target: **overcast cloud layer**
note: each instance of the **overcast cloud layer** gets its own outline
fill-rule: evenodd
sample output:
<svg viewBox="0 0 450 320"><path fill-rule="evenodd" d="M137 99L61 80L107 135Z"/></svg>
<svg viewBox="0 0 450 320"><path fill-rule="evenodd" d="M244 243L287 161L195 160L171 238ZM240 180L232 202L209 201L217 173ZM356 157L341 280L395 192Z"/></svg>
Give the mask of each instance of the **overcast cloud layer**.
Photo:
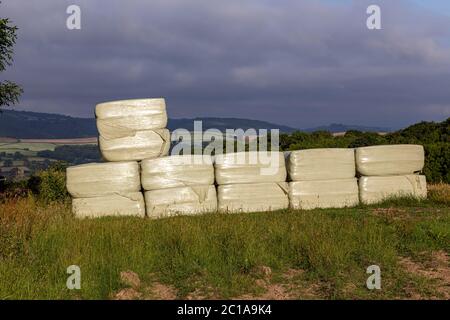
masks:
<svg viewBox="0 0 450 320"><path fill-rule="evenodd" d="M169 115L174 118L205 116L235 117L259 119L302 128L334 122L398 128L422 120L442 120L450 116L450 16L427 10L409 1L345 1L289 0L185 0L118 1L4 0L0 7L0 16L11 18L20 29L14 64L1 78L14 80L23 85L25 92L17 109L59 113L77 116L92 116L95 103L108 100L144 97L166 97ZM71 4L79 4L82 11L82 29L77 31L66 30L66 7ZM366 7L374 3L382 7L382 30L371 31L366 28Z"/></svg>

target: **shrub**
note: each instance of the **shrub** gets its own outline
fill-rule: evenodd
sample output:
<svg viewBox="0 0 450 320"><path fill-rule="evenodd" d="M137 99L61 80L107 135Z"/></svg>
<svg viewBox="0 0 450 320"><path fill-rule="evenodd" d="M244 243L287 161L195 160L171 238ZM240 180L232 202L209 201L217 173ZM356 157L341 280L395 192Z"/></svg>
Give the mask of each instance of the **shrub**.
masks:
<svg viewBox="0 0 450 320"><path fill-rule="evenodd" d="M33 189L37 190L38 198L44 202L47 203L55 201L64 201L68 199L68 193L66 187L66 175L65 170L66 166L62 163L57 163L48 169L39 173L37 177L39 177L33 181L38 184Z"/></svg>

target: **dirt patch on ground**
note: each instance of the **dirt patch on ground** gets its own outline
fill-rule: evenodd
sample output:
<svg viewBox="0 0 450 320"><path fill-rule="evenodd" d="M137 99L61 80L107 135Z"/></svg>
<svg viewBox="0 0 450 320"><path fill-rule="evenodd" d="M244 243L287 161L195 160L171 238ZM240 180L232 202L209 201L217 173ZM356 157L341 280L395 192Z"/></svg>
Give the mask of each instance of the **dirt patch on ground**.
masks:
<svg viewBox="0 0 450 320"><path fill-rule="evenodd" d="M410 216L409 212L403 209L392 207L388 207L390 208L379 208L373 209L372 213L376 216L393 221L394 220L403 220L409 217Z"/></svg>
<svg viewBox="0 0 450 320"><path fill-rule="evenodd" d="M429 297L436 299L450 299L450 270L449 257L447 253L443 251L437 251L432 253L431 258L426 260L426 262L417 262L408 257L402 257L399 259L399 263L405 271L424 277L424 278L434 280L434 288L439 296L435 297L436 296ZM413 299L423 299L423 296L410 287L406 287L407 294Z"/></svg>
<svg viewBox="0 0 450 320"><path fill-rule="evenodd" d="M204 299L213 300L217 300L221 299L221 297L217 290L211 286L204 286L199 283L197 287L194 291L189 293L185 298L188 300L206 300Z"/></svg>
<svg viewBox="0 0 450 320"><path fill-rule="evenodd" d="M289 269L281 275L281 281L273 282L272 275L272 270L268 267L262 266L255 269L256 273L264 276L261 278L256 280L255 283L259 288L263 290L263 293L259 295L250 294L246 294L239 296L233 299L252 300L282 300L305 299L315 299L320 298L320 285L308 283L300 280L301 276L304 274L304 270L298 269Z"/></svg>
<svg viewBox="0 0 450 320"><path fill-rule="evenodd" d="M113 299L118 300L136 300L142 298L142 294L139 290L141 283L140 279L138 275L132 271L122 271L120 274L120 280L122 284L130 288L125 288L121 290L114 294Z"/></svg>
<svg viewBox="0 0 450 320"><path fill-rule="evenodd" d="M113 299L118 300L134 300L141 299L164 300L173 300L177 298L177 291L174 287L167 285L161 283L157 281L152 281L150 285L142 285L140 279L138 275L132 271L124 271L120 273L120 279L123 284L129 287L122 289L115 294L114 293ZM155 276L151 275L151 279Z"/></svg>
<svg viewBox="0 0 450 320"><path fill-rule="evenodd" d="M298 269L288 269L285 273L284 271L283 278L285 278L286 280L290 280L300 276L304 274L304 270Z"/></svg>
<svg viewBox="0 0 450 320"><path fill-rule="evenodd" d="M114 300L136 300L141 299L142 295L141 293L136 290L132 288L127 288L121 290L114 295Z"/></svg>
<svg viewBox="0 0 450 320"><path fill-rule="evenodd" d="M173 287L172 286L163 284L159 282L154 282L150 287L146 289L145 299L164 300L175 300L177 297L177 290Z"/></svg>
<svg viewBox="0 0 450 320"><path fill-rule="evenodd" d="M139 276L135 273L131 271L122 271L120 274L121 282L124 284L133 288L138 288L140 285L141 284Z"/></svg>

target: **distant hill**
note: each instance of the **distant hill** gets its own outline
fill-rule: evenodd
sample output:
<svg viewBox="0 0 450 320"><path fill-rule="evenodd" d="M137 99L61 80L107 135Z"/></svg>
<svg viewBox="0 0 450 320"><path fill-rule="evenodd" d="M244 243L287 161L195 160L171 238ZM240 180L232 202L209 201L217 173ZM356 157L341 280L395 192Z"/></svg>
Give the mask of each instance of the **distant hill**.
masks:
<svg viewBox="0 0 450 320"><path fill-rule="evenodd" d="M328 131L332 133L345 132L350 130L354 130L364 132L389 132L393 131L392 129L384 127L369 127L367 126L349 125L333 123L332 124L325 126L320 126L312 128L303 129L302 131L308 132L321 131Z"/></svg>
<svg viewBox="0 0 450 320"><path fill-rule="evenodd" d="M4 110L0 114L0 137L10 137L22 139L67 139L92 137L98 134L94 118L80 118L57 114L41 113L24 111ZM197 118L193 119L169 119L168 127L171 131L178 128L184 128L192 132L194 125L194 120L202 120L203 130L211 128L216 128L223 131L227 128L241 128L245 130L249 128L260 129L278 129L282 132L288 133L297 130L290 127L262 121L236 118Z"/></svg>
<svg viewBox="0 0 450 320"><path fill-rule="evenodd" d="M177 128L184 128L190 131L194 131L194 121L202 121L203 130L206 130L212 128L218 129L223 132L227 129L235 129L240 128L244 130L251 128L258 130L261 129L278 129L284 133L290 133L294 131L299 130L294 128L282 125L275 124L268 122L263 121L246 119L236 118L223 118L203 117L205 118L183 119L169 119L168 127L171 131Z"/></svg>
<svg viewBox="0 0 450 320"><path fill-rule="evenodd" d="M3 110L0 114L0 137L9 137L23 139L68 139L94 137L98 135L94 118L80 118L57 114L43 113L25 111ZM367 132L388 132L393 131L388 128L358 126L356 125L333 124L326 126L321 126L313 128L299 129L263 121L238 118L225 118L206 117L190 119L186 118L176 119L169 119L168 128L172 130L179 128L184 128L193 132L195 120L202 120L203 130L214 128L221 130L241 128L245 130L250 128L259 129L278 129L284 133L290 133L296 130L310 132L317 131L328 131L333 133L351 130L355 130Z"/></svg>
<svg viewBox="0 0 450 320"><path fill-rule="evenodd" d="M56 114L19 111L4 110L0 114L0 137L11 137L23 139L29 138L38 139L80 138L90 137L98 135L94 119L80 118L76 118L68 116Z"/></svg>

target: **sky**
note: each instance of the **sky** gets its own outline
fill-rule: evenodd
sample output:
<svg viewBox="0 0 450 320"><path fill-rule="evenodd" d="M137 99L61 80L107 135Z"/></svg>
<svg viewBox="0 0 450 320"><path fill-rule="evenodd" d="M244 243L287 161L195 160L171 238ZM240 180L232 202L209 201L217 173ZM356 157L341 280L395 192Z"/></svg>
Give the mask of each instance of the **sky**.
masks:
<svg viewBox="0 0 450 320"><path fill-rule="evenodd" d="M170 118L229 117L256 119L301 128L337 123L399 128L421 121L442 121L450 116L450 1L444 0L153 0L38 0L1 0L0 17L9 17L19 28L13 65L0 75L0 80L13 80L23 85L24 93L15 109L56 113L93 118L95 105L99 102L129 98L165 97ZM373 3L381 7L381 30L370 30L366 27L367 7ZM67 7L73 3L81 7L81 30L67 30Z"/></svg>

